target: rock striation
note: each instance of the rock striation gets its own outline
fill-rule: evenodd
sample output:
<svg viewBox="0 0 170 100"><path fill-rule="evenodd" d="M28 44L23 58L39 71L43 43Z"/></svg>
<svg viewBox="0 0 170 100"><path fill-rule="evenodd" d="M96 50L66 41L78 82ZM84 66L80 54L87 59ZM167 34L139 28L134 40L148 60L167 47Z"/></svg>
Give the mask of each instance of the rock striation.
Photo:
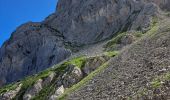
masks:
<svg viewBox="0 0 170 100"><path fill-rule="evenodd" d="M51 27L58 30L63 33L64 37L70 42L73 44L71 45L76 45L80 46L82 45L95 43L106 39L111 37L116 33L133 29L140 29L144 31L148 29L149 24L150 26L151 16L154 16L157 12L157 8L155 4L151 3L146 3L142 0L89 0L59 0L57 7L57 12L53 14L46 19L44 23L46 23Z"/></svg>

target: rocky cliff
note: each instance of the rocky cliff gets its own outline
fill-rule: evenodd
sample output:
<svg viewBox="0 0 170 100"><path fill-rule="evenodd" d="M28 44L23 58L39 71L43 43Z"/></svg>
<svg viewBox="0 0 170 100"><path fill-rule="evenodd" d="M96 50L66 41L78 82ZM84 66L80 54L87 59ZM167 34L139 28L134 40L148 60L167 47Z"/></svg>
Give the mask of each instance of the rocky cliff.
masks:
<svg viewBox="0 0 170 100"><path fill-rule="evenodd" d="M92 44L108 39L112 37L117 33L129 30L140 30L145 33L148 30L152 20L152 17L156 15L158 11L157 6L152 3L147 3L142 0L80 0L59 0L58 3L56 12L48 17L42 22L39 23L29 22L18 27L12 34L9 40L6 41L0 50L0 84L9 83L20 79L28 75L31 75L43 70L54 65L67 58L71 55L75 48L80 48L87 45Z"/></svg>
<svg viewBox="0 0 170 100"><path fill-rule="evenodd" d="M168 76L169 66L168 56L169 54L169 22L169 6L170 2L167 0L59 0L57 5L56 12L47 17L43 22L36 23L34 22L29 22L18 27L12 34L9 40L4 43L0 50L0 85L3 85L7 83L15 82L17 83L10 84L0 89L0 99L4 100L17 99L21 99L28 100L32 99L39 100L47 99L52 100L65 98L66 99L115 99L115 100L132 98L133 99L151 99L158 98L163 99L167 97L169 80ZM158 94L162 96L154 96ZM158 77L163 77L162 79Z"/></svg>

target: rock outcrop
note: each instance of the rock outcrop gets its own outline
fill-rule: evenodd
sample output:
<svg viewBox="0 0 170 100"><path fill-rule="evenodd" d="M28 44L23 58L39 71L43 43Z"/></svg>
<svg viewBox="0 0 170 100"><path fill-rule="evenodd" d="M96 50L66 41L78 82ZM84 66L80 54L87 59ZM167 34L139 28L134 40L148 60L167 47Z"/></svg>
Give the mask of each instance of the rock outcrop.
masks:
<svg viewBox="0 0 170 100"><path fill-rule="evenodd" d="M63 85L59 87L58 87L55 92L49 99L50 100L55 100L64 93L64 86Z"/></svg>
<svg viewBox="0 0 170 100"><path fill-rule="evenodd" d="M56 75L53 71L48 77L43 80L44 79L39 79L34 85L28 88L23 96L23 100L31 100L31 98L35 97L43 88L44 87L50 84L55 77L55 75Z"/></svg>
<svg viewBox="0 0 170 100"><path fill-rule="evenodd" d="M70 60L66 62L64 62L56 67L56 66L46 71L44 71L33 76L28 77L24 80L18 82L21 84L13 84L3 88L0 88L0 100L14 100L12 99L21 100L19 99L26 100L55 100L65 92L65 90L66 90L79 82L87 76L96 69L108 61L111 58L108 56L103 54L102 56L92 57L87 57L80 58L78 57ZM96 66L92 68L94 69L87 71L90 73L84 73L84 68L88 70L90 66L91 66L95 65ZM97 64L91 63L93 64L89 64L89 62L97 62Z"/></svg>
<svg viewBox="0 0 170 100"><path fill-rule="evenodd" d="M13 90L11 90L5 93L0 95L0 100L12 100L19 92L21 90L22 84L18 84L18 86Z"/></svg>
<svg viewBox="0 0 170 100"><path fill-rule="evenodd" d="M45 25L43 25L39 23L34 23L30 22L26 24L25 24L20 27L14 32L12 34L11 38L1 47L0 52L0 85L5 84L3 83L8 83L19 80L28 75L31 75L43 70L57 63L58 63L67 58L71 55L71 51L65 48L63 38L60 33L56 30L50 28Z"/></svg>

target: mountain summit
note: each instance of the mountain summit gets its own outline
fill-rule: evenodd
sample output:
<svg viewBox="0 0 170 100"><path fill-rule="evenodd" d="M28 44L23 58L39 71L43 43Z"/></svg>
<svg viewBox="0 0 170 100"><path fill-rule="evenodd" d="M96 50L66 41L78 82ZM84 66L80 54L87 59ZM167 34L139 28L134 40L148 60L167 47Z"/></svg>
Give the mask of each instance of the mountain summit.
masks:
<svg viewBox="0 0 170 100"><path fill-rule="evenodd" d="M170 8L170 0L59 0L55 12L49 16L42 22L29 22L22 25L13 32L9 40L4 43L0 50L0 86L10 84L0 89L0 99L5 100L9 100L13 99L20 100L20 99L29 100L33 99L38 100L45 100L68 99L72 100L77 99L83 99L92 100L97 99L120 100L124 99L145 100L165 100L169 98L169 87L170 82L169 73L170 60L169 62L170 38L169 30L170 22L169 14Z"/></svg>

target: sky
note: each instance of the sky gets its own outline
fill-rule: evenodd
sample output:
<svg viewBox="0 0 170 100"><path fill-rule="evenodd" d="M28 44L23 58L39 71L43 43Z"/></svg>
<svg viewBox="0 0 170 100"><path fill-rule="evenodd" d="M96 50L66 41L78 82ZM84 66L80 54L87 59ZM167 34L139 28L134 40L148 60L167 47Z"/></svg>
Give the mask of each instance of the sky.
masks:
<svg viewBox="0 0 170 100"><path fill-rule="evenodd" d="M7 40L10 36L13 31L20 25L29 21L35 22L39 22L43 20L45 18L50 14L54 12L56 8L56 5L58 0L0 0L0 47L3 43L3 42Z"/></svg>

